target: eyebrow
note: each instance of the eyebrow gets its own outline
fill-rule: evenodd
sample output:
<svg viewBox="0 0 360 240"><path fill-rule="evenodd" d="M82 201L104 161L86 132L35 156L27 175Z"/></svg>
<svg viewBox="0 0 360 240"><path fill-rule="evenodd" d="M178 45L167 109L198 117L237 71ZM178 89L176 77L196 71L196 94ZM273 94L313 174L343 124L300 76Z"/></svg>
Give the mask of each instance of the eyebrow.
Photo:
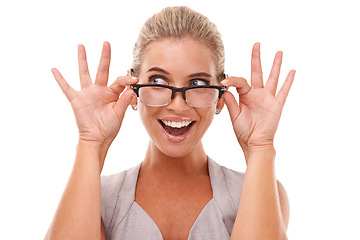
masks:
<svg viewBox="0 0 360 240"><path fill-rule="evenodd" d="M200 73L195 73L188 76L191 77L205 77L212 78L212 75L208 73L204 72L198 72ZM157 72L161 72L165 74L168 74L169 76L169 73L163 69L162 69L158 67L153 67L149 69L148 68L147 72L155 71Z"/></svg>
<svg viewBox="0 0 360 240"><path fill-rule="evenodd" d="M168 75L170 74L166 71L160 68L156 67L153 67L149 69L148 68L147 72L156 71L157 72L161 72L165 74L169 74Z"/></svg>
<svg viewBox="0 0 360 240"><path fill-rule="evenodd" d="M189 77L205 77L212 78L212 75L204 72L201 72L197 73L189 75Z"/></svg>

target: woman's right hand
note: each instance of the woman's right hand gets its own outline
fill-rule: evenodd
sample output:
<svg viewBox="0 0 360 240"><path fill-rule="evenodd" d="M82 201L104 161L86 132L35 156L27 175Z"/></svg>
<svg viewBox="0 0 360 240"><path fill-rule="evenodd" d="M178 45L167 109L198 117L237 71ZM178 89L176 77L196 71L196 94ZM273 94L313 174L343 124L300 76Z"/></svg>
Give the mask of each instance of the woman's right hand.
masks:
<svg viewBox="0 0 360 240"><path fill-rule="evenodd" d="M57 82L69 101L74 112L79 132L80 141L99 144L108 148L116 136L120 129L125 112L132 99L135 95L132 89L126 86L137 83L139 79L129 76L118 77L115 82L109 87L107 86L108 82L109 69L111 56L110 44L104 41L102 54L94 84L91 79L88 68L85 49L83 45L78 45L78 57L81 91L74 90L66 81L58 70L54 68L52 72Z"/></svg>

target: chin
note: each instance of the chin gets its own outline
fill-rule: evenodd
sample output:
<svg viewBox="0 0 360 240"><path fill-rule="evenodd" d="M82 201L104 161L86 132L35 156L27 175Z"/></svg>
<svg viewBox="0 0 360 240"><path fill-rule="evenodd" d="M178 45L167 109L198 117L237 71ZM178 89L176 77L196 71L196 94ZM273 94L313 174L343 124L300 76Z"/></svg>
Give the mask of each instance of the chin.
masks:
<svg viewBox="0 0 360 240"><path fill-rule="evenodd" d="M187 156L193 152L194 150L194 146L190 147L184 146L175 146L171 144L167 144L164 146L159 145L155 144L157 149L163 154L170 158L178 159L179 158L183 158Z"/></svg>
<svg viewBox="0 0 360 240"><path fill-rule="evenodd" d="M157 134L152 135L151 141L152 147L153 145L155 151L159 151L167 157L176 159L177 158L182 158L194 153L194 152L198 151L200 145L200 149L202 149L201 139L200 134L191 130L196 130L196 126L195 124L187 131L184 134L176 136L173 135L168 132L161 125L161 131L158 131Z"/></svg>
<svg viewBox="0 0 360 240"><path fill-rule="evenodd" d="M173 114L159 112L151 113L154 117L147 117L150 113L143 112L142 117L142 121L151 139L151 147L153 152L157 152L165 157L174 158L183 158L197 153L201 154L203 151L201 139L209 126L212 120L211 116L204 116L205 121L201 119L198 114L191 113L181 116L177 116Z"/></svg>

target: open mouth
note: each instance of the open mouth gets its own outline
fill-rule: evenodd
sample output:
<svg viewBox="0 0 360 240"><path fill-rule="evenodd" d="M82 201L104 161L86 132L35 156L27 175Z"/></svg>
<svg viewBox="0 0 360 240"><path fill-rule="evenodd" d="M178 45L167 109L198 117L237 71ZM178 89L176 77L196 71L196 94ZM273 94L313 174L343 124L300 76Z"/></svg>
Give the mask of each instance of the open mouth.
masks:
<svg viewBox="0 0 360 240"><path fill-rule="evenodd" d="M191 127L195 122L196 121L177 121L159 120L160 123L168 134L175 136L180 136L186 133Z"/></svg>

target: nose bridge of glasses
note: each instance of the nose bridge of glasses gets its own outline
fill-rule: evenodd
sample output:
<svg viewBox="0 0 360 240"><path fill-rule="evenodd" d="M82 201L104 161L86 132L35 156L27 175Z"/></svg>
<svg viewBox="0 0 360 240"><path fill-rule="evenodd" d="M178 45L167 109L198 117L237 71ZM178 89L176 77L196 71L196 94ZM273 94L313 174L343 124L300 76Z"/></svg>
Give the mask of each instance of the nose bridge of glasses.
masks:
<svg viewBox="0 0 360 240"><path fill-rule="evenodd" d="M182 90L184 89L178 88L174 88L170 102L168 104L168 108L170 108L177 112L183 111L189 108L190 107L187 102L185 96L185 91Z"/></svg>
<svg viewBox="0 0 360 240"><path fill-rule="evenodd" d="M171 99L174 99L176 94L177 93L179 94L177 95L182 95L183 100L186 101L185 91L184 88L172 88L172 94Z"/></svg>

